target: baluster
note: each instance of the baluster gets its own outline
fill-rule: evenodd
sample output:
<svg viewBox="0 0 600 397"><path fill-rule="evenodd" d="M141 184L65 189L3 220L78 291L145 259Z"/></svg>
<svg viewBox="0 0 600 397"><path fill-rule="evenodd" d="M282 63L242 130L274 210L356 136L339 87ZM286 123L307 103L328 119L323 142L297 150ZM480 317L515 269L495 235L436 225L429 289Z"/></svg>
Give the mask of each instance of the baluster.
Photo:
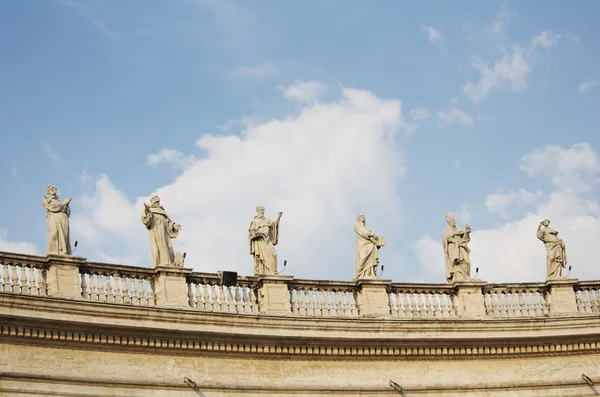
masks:
<svg viewBox="0 0 600 397"><path fill-rule="evenodd" d="M0 261L0 264L2 268L2 274L0 274L0 291L3 292L7 292L8 286L8 269L7 265L4 261Z"/></svg>
<svg viewBox="0 0 600 397"><path fill-rule="evenodd" d="M495 296L497 300L498 314L501 317L506 317L508 316L506 304L506 295L504 291L495 291Z"/></svg>
<svg viewBox="0 0 600 397"><path fill-rule="evenodd" d="M353 315L352 310L352 305L349 296L352 293L349 291L343 290L342 289L340 298L341 300L342 314L345 316L350 317Z"/></svg>
<svg viewBox="0 0 600 397"><path fill-rule="evenodd" d="M346 315L345 310L346 312L346 308L344 307L344 303L342 299L342 295L347 291L341 290L337 291L336 290L335 296L336 304L337 308L335 312L337 316L338 316L342 317Z"/></svg>
<svg viewBox="0 0 600 397"><path fill-rule="evenodd" d="M245 313L250 313L252 312L252 308L248 291L250 290L251 286L252 285L246 284L241 288L242 300L242 311Z"/></svg>
<svg viewBox="0 0 600 397"><path fill-rule="evenodd" d="M580 289L578 292L577 290L575 294L576 298L576 305L579 312L583 312L583 307L581 298L582 292Z"/></svg>
<svg viewBox="0 0 600 397"><path fill-rule="evenodd" d="M114 289L115 303L124 303L124 295L122 289L122 279L125 277L118 275L120 274L115 273L113 276L114 284Z"/></svg>
<svg viewBox="0 0 600 397"><path fill-rule="evenodd" d="M444 294L435 292L437 293L433 293L434 314L435 319L436 318L443 318L444 316L444 309L442 305L442 301L444 297Z"/></svg>
<svg viewBox="0 0 600 397"><path fill-rule="evenodd" d="M210 310L211 307L210 296L208 285L206 280L202 280L201 284L202 292L202 306L203 310Z"/></svg>
<svg viewBox="0 0 600 397"><path fill-rule="evenodd" d="M219 302L218 302L216 290L216 286L214 282L210 282L210 288L211 292L210 296L211 300L211 311L219 311Z"/></svg>
<svg viewBox="0 0 600 397"><path fill-rule="evenodd" d="M87 282L86 277L87 274L85 272L81 272L80 274L81 280L81 295L83 298L83 299L87 300L89 297Z"/></svg>
<svg viewBox="0 0 600 397"><path fill-rule="evenodd" d="M154 279L150 278L147 283L147 287L148 301L147 305L150 306L156 306L156 299L155 288Z"/></svg>
<svg viewBox="0 0 600 397"><path fill-rule="evenodd" d="M28 266L28 274L29 272L28 278L29 282L28 283L28 294L31 295L37 295L36 281L35 278L35 268L33 265L29 265L31 266Z"/></svg>
<svg viewBox="0 0 600 397"><path fill-rule="evenodd" d="M122 303L125 304L131 304L131 298L129 290L128 284L130 284L133 279L133 277L132 276L122 275L121 277L121 281Z"/></svg>
<svg viewBox="0 0 600 397"><path fill-rule="evenodd" d="M234 297L235 301L235 309L237 313L243 313L244 311L244 304L241 291L245 290L245 286L239 285L238 285L234 287L235 295Z"/></svg>
<svg viewBox="0 0 600 397"><path fill-rule="evenodd" d="M520 290L522 291L516 291L515 294L515 300L518 306L516 312L517 316L521 317L522 316L527 316L527 305L524 296L526 292L525 290Z"/></svg>
<svg viewBox="0 0 600 397"><path fill-rule="evenodd" d="M538 291L533 289L528 291L526 296L528 304L528 315L533 317L537 315L536 309L537 299L537 295Z"/></svg>
<svg viewBox="0 0 600 397"><path fill-rule="evenodd" d="M140 280L139 276L133 275L129 280L129 284L130 303L133 305L140 305L140 301L138 288L138 284Z"/></svg>
<svg viewBox="0 0 600 397"><path fill-rule="evenodd" d="M311 288L307 288L306 290L307 300L307 315L315 315L317 314L316 309L317 309L316 298L316 293L315 289Z"/></svg>
<svg viewBox="0 0 600 397"><path fill-rule="evenodd" d="M401 312L405 318L413 318L412 307L410 301L410 293L406 291L403 291L398 293L398 297L399 297L398 303L402 305L402 310Z"/></svg>
<svg viewBox="0 0 600 397"><path fill-rule="evenodd" d="M325 299L325 305L327 306L327 310L328 316L335 316L336 314L336 310L335 305L332 300L332 296L335 292L335 290L324 290L324 294L323 298Z"/></svg>
<svg viewBox="0 0 600 397"><path fill-rule="evenodd" d="M292 313L294 314L298 314L298 305L297 300L298 302L298 296L297 298L298 293L297 289L293 287L290 287L289 291L290 301L290 308Z"/></svg>
<svg viewBox="0 0 600 397"><path fill-rule="evenodd" d="M590 293L592 302L592 312L597 313L600 309L599 305L600 297L599 295L600 289L592 289L594 288L590 289Z"/></svg>
<svg viewBox="0 0 600 397"><path fill-rule="evenodd" d="M19 293L22 294L26 294L27 286L27 279L26 275L25 266L26 265L22 264L20 266L19 289Z"/></svg>
<svg viewBox="0 0 600 397"><path fill-rule="evenodd" d="M418 292L412 291L410 291L411 304L412 314L413 314L413 318L417 318L420 317L420 307L418 304L418 297L417 299Z"/></svg>
<svg viewBox="0 0 600 397"><path fill-rule="evenodd" d="M18 285L17 268L15 264L11 263L11 292L14 293L18 293Z"/></svg>
<svg viewBox="0 0 600 397"><path fill-rule="evenodd" d="M400 305L398 304L398 300L397 293L392 291L387 293L388 295L388 299L389 305L388 303L390 315L397 317L399 316Z"/></svg>
<svg viewBox="0 0 600 397"><path fill-rule="evenodd" d="M188 280L187 282L188 292L188 305L193 308L197 308L196 303L194 297L194 292L195 286L192 282Z"/></svg>
<svg viewBox="0 0 600 397"><path fill-rule="evenodd" d="M232 286L228 287L224 287L227 293L228 304L227 307L229 312L231 312L235 311L236 306L232 290L236 288L235 286Z"/></svg>
<svg viewBox="0 0 600 397"><path fill-rule="evenodd" d="M206 309L204 296L202 291L203 287L203 285L201 281L197 281L196 283L195 281L195 290L196 304L196 308L200 310L204 310Z"/></svg>
<svg viewBox="0 0 600 397"><path fill-rule="evenodd" d="M89 296L88 298L92 301L98 301L98 296L96 288L96 284L95 282L96 274L90 270L89 275Z"/></svg>
<svg viewBox="0 0 600 397"><path fill-rule="evenodd" d="M585 312L587 313L591 313L593 312L592 307L592 302L593 296L592 298L591 288L588 288L584 291L586 292L585 307Z"/></svg>
<svg viewBox="0 0 600 397"><path fill-rule="evenodd" d="M258 313L259 310L257 296L257 290L255 286L254 285L249 288L248 292L251 311L253 313Z"/></svg>

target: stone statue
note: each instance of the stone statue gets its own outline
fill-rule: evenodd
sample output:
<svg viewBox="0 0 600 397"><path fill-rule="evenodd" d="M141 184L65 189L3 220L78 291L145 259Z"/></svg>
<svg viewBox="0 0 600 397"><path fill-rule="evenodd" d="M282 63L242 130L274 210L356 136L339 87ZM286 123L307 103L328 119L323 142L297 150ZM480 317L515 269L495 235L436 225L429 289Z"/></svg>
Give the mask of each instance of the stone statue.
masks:
<svg viewBox="0 0 600 397"><path fill-rule="evenodd" d="M250 225L248 234L250 250L250 255L254 256L254 275L273 275L277 274L277 254L274 246L278 244L279 224L282 212L279 212L277 217L274 221L264 218L264 207L258 206L256 209L257 214L253 219Z"/></svg>
<svg viewBox="0 0 600 397"><path fill-rule="evenodd" d="M46 211L46 216L48 235L48 241L47 254L71 255L70 234L69 228L70 206L71 198L67 197L64 202L60 202L57 192L57 188L53 185L49 185L46 190L46 194L43 199L43 206Z"/></svg>
<svg viewBox="0 0 600 397"><path fill-rule="evenodd" d="M468 246L470 239L471 228L469 224L465 225L465 231L457 227L455 217L452 213L448 213L445 218L449 226L442 232L442 240L445 257L446 277L448 282L463 281L470 280L470 250Z"/></svg>
<svg viewBox="0 0 600 397"><path fill-rule="evenodd" d="M379 249L385 245L386 241L385 237L376 235L366 224L365 215L361 214L357 218L358 222L355 226L356 240L356 252L355 279L373 279L377 277L377 273L379 261Z"/></svg>
<svg viewBox="0 0 600 397"><path fill-rule="evenodd" d="M537 238L544 243L547 253L547 280L558 279L562 279L562 270L567 264L567 257L565 245L562 239L558 238L558 231L555 230L549 227L550 221L548 218L539 223L537 231Z"/></svg>
<svg viewBox="0 0 600 397"><path fill-rule="evenodd" d="M142 222L149 231L151 252L153 260L153 266L174 266L176 257L172 245L171 239L176 238L181 229L181 225L177 224L170 220L165 211L164 207L160 205L160 198L154 195L150 200L150 205L144 204L144 211L141 217ZM182 262L176 265L183 267L183 258L178 256L177 259Z"/></svg>

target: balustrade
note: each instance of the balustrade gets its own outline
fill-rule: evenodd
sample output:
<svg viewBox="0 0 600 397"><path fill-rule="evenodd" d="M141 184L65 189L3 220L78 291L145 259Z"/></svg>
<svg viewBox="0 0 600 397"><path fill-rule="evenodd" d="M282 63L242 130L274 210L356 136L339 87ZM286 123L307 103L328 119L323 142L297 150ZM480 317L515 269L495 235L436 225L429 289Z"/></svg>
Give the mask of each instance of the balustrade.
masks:
<svg viewBox="0 0 600 397"><path fill-rule="evenodd" d="M307 316L338 317L358 317L359 313L356 298L357 288L355 283L351 282L336 282L305 280L292 280L288 286L291 312L298 315Z"/></svg>
<svg viewBox="0 0 600 397"><path fill-rule="evenodd" d="M254 314L258 313L257 288L258 285L254 277L238 277L236 286L222 286L218 274L200 273L191 273L187 278L189 304L192 308L205 311L218 312L235 313Z"/></svg>
<svg viewBox="0 0 600 397"><path fill-rule="evenodd" d="M400 320L427 319L502 318L562 316L574 314L589 315L600 313L600 281L586 281L578 282L566 280L545 283L493 284L467 285L390 283L382 280L369 284L351 281L301 280L283 276L266 286L253 277L238 276L236 286L222 286L218 274L191 272L185 268L174 271L88 262L83 258L44 257L0 252L0 293L76 299L113 304L144 306L189 307L198 311L256 315L260 314L339 318L384 317ZM277 281L282 289L275 293L266 293L264 289Z"/></svg>
<svg viewBox="0 0 600 397"><path fill-rule="evenodd" d="M390 313L393 317L404 318L433 318L437 319L446 318L453 318L457 317L457 312L455 302L456 294L452 286L443 284L408 284L392 283L388 289L388 304Z"/></svg>
<svg viewBox="0 0 600 397"><path fill-rule="evenodd" d="M579 313L596 313L600 312L600 281L584 282L578 282L574 287L574 291L575 291L577 308Z"/></svg>
<svg viewBox="0 0 600 397"><path fill-rule="evenodd" d="M138 267L114 265L88 262L79 268L80 274L81 295L83 299L96 302L124 304L143 306L156 306L156 300L154 282L154 274L152 270Z"/></svg>
<svg viewBox="0 0 600 397"><path fill-rule="evenodd" d="M548 288L543 284L491 284L484 287L484 303L487 317L536 317L549 315Z"/></svg>
<svg viewBox="0 0 600 397"><path fill-rule="evenodd" d="M19 294L26 295L43 296L47 296L46 267L46 263L41 261L30 261L19 258L8 253L1 253L0 264L0 292Z"/></svg>

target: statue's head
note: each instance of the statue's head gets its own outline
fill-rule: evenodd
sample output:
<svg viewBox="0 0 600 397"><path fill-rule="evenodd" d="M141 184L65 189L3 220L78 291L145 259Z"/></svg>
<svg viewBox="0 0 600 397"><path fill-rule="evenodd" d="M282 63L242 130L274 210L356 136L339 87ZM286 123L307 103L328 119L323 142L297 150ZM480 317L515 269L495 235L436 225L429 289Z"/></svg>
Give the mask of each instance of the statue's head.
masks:
<svg viewBox="0 0 600 397"><path fill-rule="evenodd" d="M365 216L364 214L360 214L357 216L357 220L360 222L365 222L366 220Z"/></svg>
<svg viewBox="0 0 600 397"><path fill-rule="evenodd" d="M57 188L53 185L48 185L46 189L46 195L54 197L58 197L57 194Z"/></svg>
<svg viewBox="0 0 600 397"><path fill-rule="evenodd" d="M542 225L546 227L549 226L550 222L550 220L548 219L546 219L542 221Z"/></svg>
<svg viewBox="0 0 600 397"><path fill-rule="evenodd" d="M263 206L257 206L256 208L256 212L259 217L264 217L264 214L265 210Z"/></svg>
<svg viewBox="0 0 600 397"><path fill-rule="evenodd" d="M445 216L446 222L447 220L448 225L453 226L453 227L456 226L456 220L455 215L449 212Z"/></svg>
<svg viewBox="0 0 600 397"><path fill-rule="evenodd" d="M152 196L150 200L150 204L153 206L159 206L160 204L160 198L157 196Z"/></svg>

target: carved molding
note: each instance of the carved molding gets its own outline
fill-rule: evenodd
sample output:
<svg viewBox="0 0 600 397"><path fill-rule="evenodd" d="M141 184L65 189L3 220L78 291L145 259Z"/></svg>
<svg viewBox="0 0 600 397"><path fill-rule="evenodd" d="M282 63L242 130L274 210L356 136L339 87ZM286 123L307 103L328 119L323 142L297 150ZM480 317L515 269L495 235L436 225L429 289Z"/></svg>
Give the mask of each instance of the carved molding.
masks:
<svg viewBox="0 0 600 397"><path fill-rule="evenodd" d="M218 353L256 354L263 355L326 356L400 357L407 358L413 357L424 358L464 358L473 356L495 358L501 356L525 355L529 356L595 353L600 353L600 341L596 338L592 341L560 343L529 342L520 345L476 342L477 346L433 346L425 341L429 346L386 346L381 344L373 346L355 346L347 345L326 346L322 345L249 342L216 341L200 340L196 338L130 335L96 331L69 330L17 325L0 325L0 339L24 342L58 342L76 344L113 346L121 348L137 348L162 350L167 349L192 352L196 351Z"/></svg>

